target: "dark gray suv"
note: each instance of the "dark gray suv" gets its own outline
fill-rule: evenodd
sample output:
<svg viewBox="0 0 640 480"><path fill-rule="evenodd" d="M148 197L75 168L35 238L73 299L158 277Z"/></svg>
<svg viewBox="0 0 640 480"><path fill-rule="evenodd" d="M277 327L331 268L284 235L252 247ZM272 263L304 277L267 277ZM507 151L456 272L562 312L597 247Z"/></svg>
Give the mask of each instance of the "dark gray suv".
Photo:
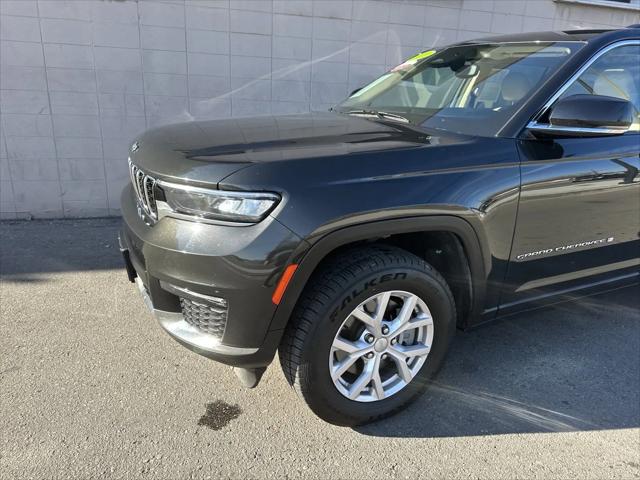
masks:
<svg viewBox="0 0 640 480"><path fill-rule="evenodd" d="M423 391L443 361L455 331L534 307L638 282L640 239L640 29L552 32L489 38L422 52L352 94L328 113L221 120L165 126L144 133L130 149L131 183L121 195L124 223L120 240L130 279L135 281L162 328L185 347L210 358L233 366L245 385L254 387L278 350L285 376L318 416L342 426L364 423L398 411Z"/></svg>

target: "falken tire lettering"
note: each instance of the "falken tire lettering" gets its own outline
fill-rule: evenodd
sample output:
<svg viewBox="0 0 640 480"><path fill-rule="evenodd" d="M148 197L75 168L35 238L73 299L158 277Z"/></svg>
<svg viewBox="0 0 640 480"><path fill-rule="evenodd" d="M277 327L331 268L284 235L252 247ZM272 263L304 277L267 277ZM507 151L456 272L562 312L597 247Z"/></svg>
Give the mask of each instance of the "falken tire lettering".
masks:
<svg viewBox="0 0 640 480"><path fill-rule="evenodd" d="M343 310L352 300L370 288L382 283L387 282L392 280L405 279L407 278L407 273L401 272L393 274L385 274L379 277L368 280L362 285L362 288L358 289L358 287L354 288L351 293L346 295L342 300L339 305L330 315L331 322L335 320L339 312Z"/></svg>

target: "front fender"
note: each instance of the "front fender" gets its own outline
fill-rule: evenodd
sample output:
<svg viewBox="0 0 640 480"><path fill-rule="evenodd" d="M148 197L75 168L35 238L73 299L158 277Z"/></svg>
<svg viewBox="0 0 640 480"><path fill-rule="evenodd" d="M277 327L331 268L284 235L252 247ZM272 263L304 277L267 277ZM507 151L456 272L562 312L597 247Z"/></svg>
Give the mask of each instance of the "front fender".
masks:
<svg viewBox="0 0 640 480"><path fill-rule="evenodd" d="M270 329L275 330L284 329L302 292L321 261L338 248L355 242L383 237L396 234L433 231L443 231L455 234L460 240L468 258L472 281L472 306L470 314L471 321L482 313L488 272L487 266L491 261L488 247L469 222L459 217L448 215L434 215L391 219L369 222L337 229L320 237L316 236L301 243L291 257L291 263L296 263L298 266L274 315Z"/></svg>

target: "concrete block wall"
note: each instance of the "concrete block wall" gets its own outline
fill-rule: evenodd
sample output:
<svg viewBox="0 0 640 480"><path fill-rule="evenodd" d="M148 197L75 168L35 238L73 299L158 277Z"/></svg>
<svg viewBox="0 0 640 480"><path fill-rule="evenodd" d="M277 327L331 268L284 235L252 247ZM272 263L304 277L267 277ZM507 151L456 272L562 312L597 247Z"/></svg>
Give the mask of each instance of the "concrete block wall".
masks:
<svg viewBox="0 0 640 480"><path fill-rule="evenodd" d="M429 47L496 33L587 27L616 27L640 22L638 11L545 0L96 0L0 0L0 218L101 216L119 214L119 194L127 179L127 148L138 133L153 126L182 121L252 115L293 113L325 109L405 58Z"/></svg>

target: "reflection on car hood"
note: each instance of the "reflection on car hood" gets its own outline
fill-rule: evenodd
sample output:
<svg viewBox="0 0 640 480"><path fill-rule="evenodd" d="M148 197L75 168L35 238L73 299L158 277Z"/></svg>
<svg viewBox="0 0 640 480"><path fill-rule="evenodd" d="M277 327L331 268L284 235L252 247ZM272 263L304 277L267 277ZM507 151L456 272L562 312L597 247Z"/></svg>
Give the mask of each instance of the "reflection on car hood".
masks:
<svg viewBox="0 0 640 480"><path fill-rule="evenodd" d="M457 143L468 137L426 131L415 126L383 119L372 119L333 113L311 113L297 115L273 116L192 122L165 126L150 130L137 139L138 150L131 154L132 161L149 173L165 178L196 179L207 178L209 182L217 182L240 169L255 163L346 155L356 153L415 148L433 144Z"/></svg>

